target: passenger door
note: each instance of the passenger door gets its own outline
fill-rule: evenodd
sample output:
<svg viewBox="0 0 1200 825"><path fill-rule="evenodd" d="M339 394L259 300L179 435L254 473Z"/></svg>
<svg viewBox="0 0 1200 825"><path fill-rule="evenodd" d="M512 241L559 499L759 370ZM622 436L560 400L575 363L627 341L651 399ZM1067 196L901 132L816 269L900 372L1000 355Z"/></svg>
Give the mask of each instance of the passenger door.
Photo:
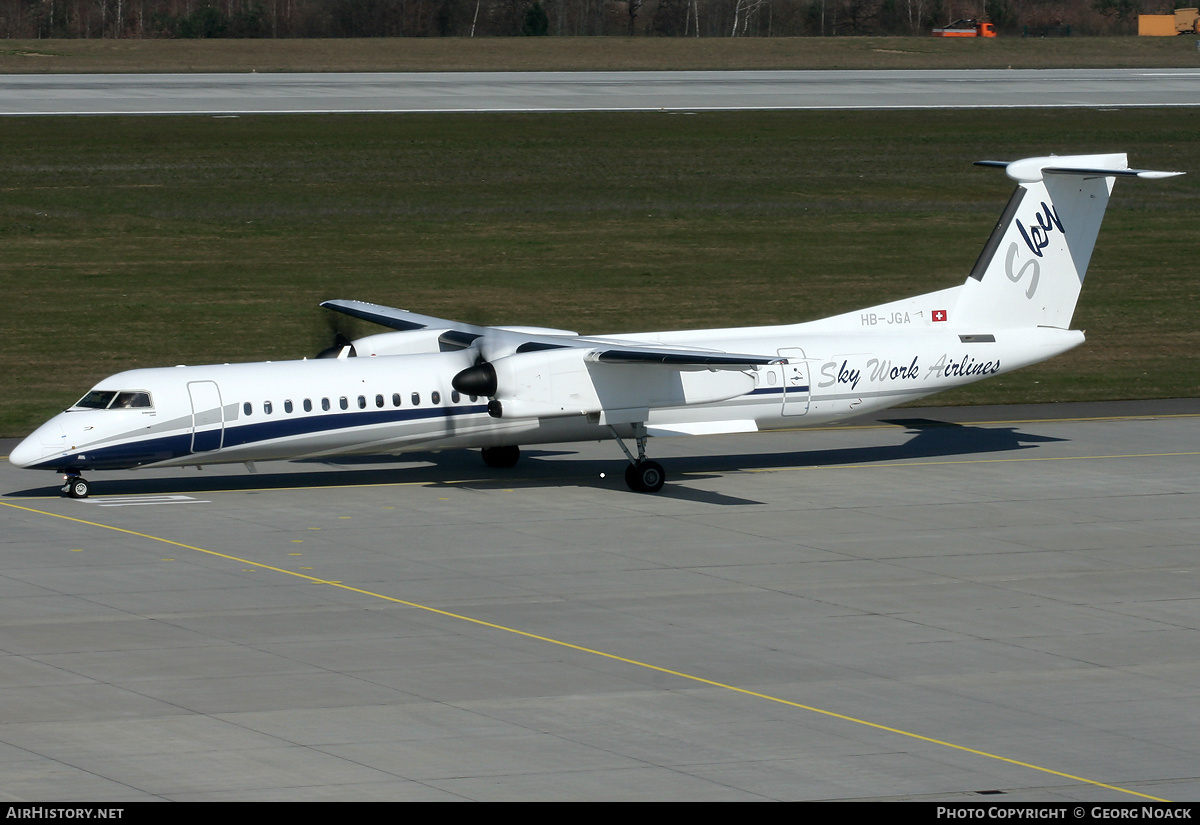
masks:
<svg viewBox="0 0 1200 825"><path fill-rule="evenodd" d="M789 359L789 364L782 365L783 379L783 399L782 414L786 416L804 415L808 412L810 399L810 388L807 363L803 350L799 348L784 348L778 350L778 356Z"/></svg>
<svg viewBox="0 0 1200 825"><path fill-rule="evenodd" d="M192 406L192 440L191 451L195 453L216 451L221 448L223 441L223 411L220 392L216 383L211 381L188 382L188 390Z"/></svg>

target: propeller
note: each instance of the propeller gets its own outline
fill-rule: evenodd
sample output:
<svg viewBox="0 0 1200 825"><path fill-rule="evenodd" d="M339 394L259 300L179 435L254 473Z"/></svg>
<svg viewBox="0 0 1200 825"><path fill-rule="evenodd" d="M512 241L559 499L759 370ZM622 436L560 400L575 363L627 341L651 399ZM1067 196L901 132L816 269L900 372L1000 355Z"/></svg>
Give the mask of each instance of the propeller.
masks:
<svg viewBox="0 0 1200 825"><path fill-rule="evenodd" d="M534 351L566 348L569 344L548 340L531 339L531 335L523 332L501 329L490 329L488 334L477 337L471 345L478 353L475 364L457 373L451 382L453 388L463 394L490 398L489 412L498 417L499 403L494 397L498 391L498 376L492 362L510 356Z"/></svg>
<svg viewBox="0 0 1200 825"><path fill-rule="evenodd" d="M319 359L338 358L346 347L350 348L348 356L354 358L357 354L352 343L353 337L358 337L353 327L353 319L335 312L326 312L324 315L327 332L321 337L332 336L332 343L319 351L315 357Z"/></svg>
<svg viewBox="0 0 1200 825"><path fill-rule="evenodd" d="M497 373L492 361L520 352L526 347L530 346L527 336L514 334L508 331L494 329L489 330L489 334L478 337L471 345L478 354L473 366L460 371L451 380L452 387L459 392L472 397L484 397L490 399L487 406L490 417L501 418L504 411L501 402L495 398L499 390Z"/></svg>
<svg viewBox="0 0 1200 825"><path fill-rule="evenodd" d="M345 332L337 331L334 337L334 341L332 345L322 350L315 356L317 359L338 358L345 349L349 348L348 357L355 357L357 353L350 338L346 336Z"/></svg>

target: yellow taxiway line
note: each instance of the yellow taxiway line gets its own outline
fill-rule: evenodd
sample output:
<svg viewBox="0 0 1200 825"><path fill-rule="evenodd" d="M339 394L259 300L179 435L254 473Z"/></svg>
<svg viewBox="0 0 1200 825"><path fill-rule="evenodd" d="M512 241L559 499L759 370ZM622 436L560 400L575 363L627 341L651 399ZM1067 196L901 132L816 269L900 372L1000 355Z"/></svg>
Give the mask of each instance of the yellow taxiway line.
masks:
<svg viewBox="0 0 1200 825"><path fill-rule="evenodd" d="M432 607L294 571L140 532L1 501L0 505L23 511L126 534L289 576L465 622L478 626L512 634L694 682L890 733L1058 777L1158 802L1169 802L1164 799L1117 786L908 731L717 681L541 635Z"/></svg>

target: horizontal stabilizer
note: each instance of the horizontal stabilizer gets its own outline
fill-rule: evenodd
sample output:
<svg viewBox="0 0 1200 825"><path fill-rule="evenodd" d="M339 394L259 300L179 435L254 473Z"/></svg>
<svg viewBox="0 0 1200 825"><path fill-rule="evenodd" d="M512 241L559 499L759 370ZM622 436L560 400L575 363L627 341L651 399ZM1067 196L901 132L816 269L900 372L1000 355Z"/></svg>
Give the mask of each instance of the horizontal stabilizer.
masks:
<svg viewBox="0 0 1200 825"><path fill-rule="evenodd" d="M1182 175L1184 172L1159 171L1128 168L1124 154L1099 155L1058 157L1054 156L1030 158L1010 162L987 160L975 162L977 166L1004 168L1011 179L1024 183L1033 183L1044 180L1045 175L1066 175L1084 177L1136 177L1146 179L1159 179Z"/></svg>

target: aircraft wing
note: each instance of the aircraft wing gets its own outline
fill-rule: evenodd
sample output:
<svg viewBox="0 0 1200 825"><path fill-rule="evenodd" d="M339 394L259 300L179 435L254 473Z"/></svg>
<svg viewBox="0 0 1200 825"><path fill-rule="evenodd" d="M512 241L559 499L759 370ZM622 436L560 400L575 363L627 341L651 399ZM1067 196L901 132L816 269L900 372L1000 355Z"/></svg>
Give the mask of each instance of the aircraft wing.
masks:
<svg viewBox="0 0 1200 825"><path fill-rule="evenodd" d="M347 315L401 331L408 331L422 329L444 329L443 339L465 348L478 338L487 333L489 328L420 314L401 309L393 308L366 302L350 300L330 300L322 302L319 306Z"/></svg>
<svg viewBox="0 0 1200 825"><path fill-rule="evenodd" d="M483 334L488 328L419 314L401 309L393 308L366 302L350 300L331 300L322 302L319 306L344 314L403 331L429 328L434 329L458 329Z"/></svg>
<svg viewBox="0 0 1200 825"><path fill-rule="evenodd" d="M562 348L592 348L584 359L592 363L662 365L672 366L682 369L741 370L787 361L781 357L731 353L711 350L670 348L579 336L569 331L531 327L485 327L416 313L366 302L350 300L328 300L320 305L325 308L400 331L427 329L445 330L440 339L464 348L483 338L502 339L507 345L506 350L519 353Z"/></svg>
<svg viewBox="0 0 1200 825"><path fill-rule="evenodd" d="M523 333L509 328L493 328L505 337L520 336L522 340L512 351L518 354L566 348L591 349L584 357L585 362L603 364L644 365L665 365L680 369L739 370L751 369L759 366L787 362L783 357L733 353L695 348L669 348L650 343L640 344L600 338Z"/></svg>
<svg viewBox="0 0 1200 825"><path fill-rule="evenodd" d="M695 350L667 349L622 345L607 349L597 349L587 355L585 360L596 363L619 364L657 364L683 368L692 367L697 368L742 370L770 364L784 363L787 359L776 356L767 356Z"/></svg>

